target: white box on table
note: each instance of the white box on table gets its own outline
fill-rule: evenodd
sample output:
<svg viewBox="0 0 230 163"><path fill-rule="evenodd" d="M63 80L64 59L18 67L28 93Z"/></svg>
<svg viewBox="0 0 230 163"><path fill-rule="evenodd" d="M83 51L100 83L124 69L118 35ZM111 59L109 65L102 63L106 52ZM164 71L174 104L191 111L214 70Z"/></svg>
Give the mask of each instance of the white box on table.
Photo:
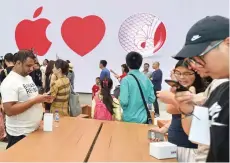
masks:
<svg viewBox="0 0 230 163"><path fill-rule="evenodd" d="M174 144L167 142L154 142L150 143L150 155L158 159L162 159L175 158L177 157L177 146Z"/></svg>
<svg viewBox="0 0 230 163"><path fill-rule="evenodd" d="M43 130L46 131L52 131L53 129L53 114L51 113L45 113L44 116Z"/></svg>

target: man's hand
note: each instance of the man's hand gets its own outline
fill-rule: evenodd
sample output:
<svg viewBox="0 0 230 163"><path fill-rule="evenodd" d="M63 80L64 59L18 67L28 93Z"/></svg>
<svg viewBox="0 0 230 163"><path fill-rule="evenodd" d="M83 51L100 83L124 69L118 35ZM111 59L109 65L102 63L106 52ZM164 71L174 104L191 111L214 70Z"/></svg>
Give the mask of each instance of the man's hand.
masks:
<svg viewBox="0 0 230 163"><path fill-rule="evenodd" d="M194 94L192 92L188 91L180 92L176 92L176 89L177 88L173 87L172 90L173 91L175 92L175 100L178 102L179 106L179 110L185 114L189 114L193 112L194 107L193 98Z"/></svg>
<svg viewBox="0 0 230 163"><path fill-rule="evenodd" d="M193 102L198 105L203 105L205 102L207 98L204 94L205 93L200 93L193 96Z"/></svg>
<svg viewBox="0 0 230 163"><path fill-rule="evenodd" d="M35 104L40 103L47 102L48 103L52 103L52 102L54 98L53 97L49 95L43 94L44 95L39 95L37 96L33 99Z"/></svg>
<svg viewBox="0 0 230 163"><path fill-rule="evenodd" d="M168 132L168 128L163 126L164 127L158 128L160 127L156 127L149 129L155 132L157 132L163 134L164 134ZM159 142L161 141L157 138L154 139L149 141L154 142Z"/></svg>
<svg viewBox="0 0 230 163"><path fill-rule="evenodd" d="M158 127L151 128L152 131L158 132L164 134L168 132L168 128L163 126L163 127L160 128Z"/></svg>

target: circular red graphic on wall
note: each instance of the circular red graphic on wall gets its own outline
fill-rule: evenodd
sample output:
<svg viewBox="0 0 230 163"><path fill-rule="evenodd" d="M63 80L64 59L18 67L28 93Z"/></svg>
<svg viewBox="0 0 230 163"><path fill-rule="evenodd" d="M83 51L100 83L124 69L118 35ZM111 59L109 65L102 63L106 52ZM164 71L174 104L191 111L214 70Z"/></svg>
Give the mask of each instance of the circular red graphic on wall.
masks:
<svg viewBox="0 0 230 163"><path fill-rule="evenodd" d="M120 28L119 33L119 39L120 43L124 50L128 52L132 51L136 51L140 53L145 57L150 56L157 52L163 45L166 39L166 30L165 26L161 20L157 17L151 14L147 13L139 13L141 14L136 14L131 16L124 21Z"/></svg>

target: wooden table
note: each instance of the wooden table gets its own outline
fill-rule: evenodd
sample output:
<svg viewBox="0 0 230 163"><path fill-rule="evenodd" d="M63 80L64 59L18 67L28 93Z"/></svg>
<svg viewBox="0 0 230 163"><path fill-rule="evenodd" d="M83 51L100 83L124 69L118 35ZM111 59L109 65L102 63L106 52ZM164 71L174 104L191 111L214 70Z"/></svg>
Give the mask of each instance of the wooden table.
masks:
<svg viewBox="0 0 230 163"><path fill-rule="evenodd" d="M82 118L62 118L59 123L59 127L55 127L52 132L45 132L41 129L31 134L19 142L11 148L5 151L0 154L0 162L14 162L12 161L19 162L63 162L84 162L87 158L90 153L90 149L97 134L101 126L101 122L89 120Z"/></svg>
<svg viewBox="0 0 230 163"><path fill-rule="evenodd" d="M149 155L149 142L147 136L147 132L150 126L146 125L117 122L104 122L101 130L91 154L89 158L89 162L176 162L176 159L172 159L158 160L153 157Z"/></svg>

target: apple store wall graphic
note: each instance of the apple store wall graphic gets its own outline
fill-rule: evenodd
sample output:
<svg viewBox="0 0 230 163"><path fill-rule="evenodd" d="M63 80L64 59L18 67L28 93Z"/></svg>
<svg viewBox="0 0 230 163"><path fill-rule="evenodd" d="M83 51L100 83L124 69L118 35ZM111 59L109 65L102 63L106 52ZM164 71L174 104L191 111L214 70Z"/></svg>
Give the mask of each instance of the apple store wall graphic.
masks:
<svg viewBox="0 0 230 163"><path fill-rule="evenodd" d="M58 57L65 60L69 60L74 64L75 80L75 91L80 92L91 93L91 89L95 82L95 78L100 75L99 60L107 60L108 64L108 69L113 69L116 73L121 73L121 65L125 63L125 57L128 52L133 51L138 51L143 55L144 59L143 63L149 63L150 65L155 61L160 61L164 79L168 79L176 61L170 57L179 51L183 45L186 34L189 28L198 20L206 16L215 15L219 15L229 17L229 0L222 0L220 4L217 0L195 0L191 1L177 0L172 1L162 0L148 0L144 1L122 0L111 1L105 0L96 1L94 0L70 0L66 1L56 0L42 1L36 0L32 1L22 0L7 0L0 7L0 21L4 22L1 27L0 34L0 41L2 45L0 49L1 57L9 52L14 53L19 49L29 49L33 48L38 56L39 62L45 59L54 60ZM120 84L113 76L114 85ZM168 89L167 85L163 82L163 89Z"/></svg>

